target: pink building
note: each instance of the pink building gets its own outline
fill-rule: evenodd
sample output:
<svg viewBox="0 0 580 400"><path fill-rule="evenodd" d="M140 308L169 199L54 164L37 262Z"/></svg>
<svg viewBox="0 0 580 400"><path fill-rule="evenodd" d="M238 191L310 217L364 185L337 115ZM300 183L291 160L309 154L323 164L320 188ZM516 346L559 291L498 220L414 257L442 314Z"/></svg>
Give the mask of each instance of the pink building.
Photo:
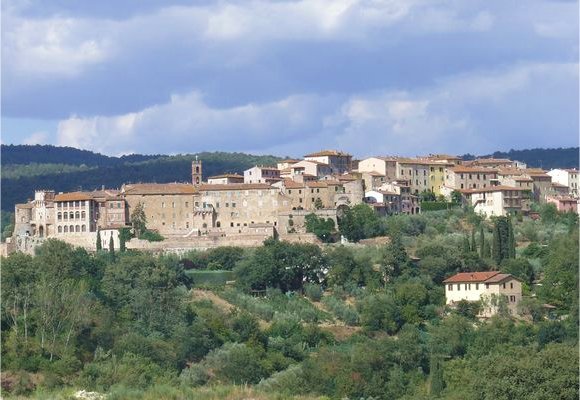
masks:
<svg viewBox="0 0 580 400"><path fill-rule="evenodd" d="M571 212L578 213L578 200L574 198L567 196L546 196L546 200L549 205L551 203L556 205L558 211L563 212Z"/></svg>

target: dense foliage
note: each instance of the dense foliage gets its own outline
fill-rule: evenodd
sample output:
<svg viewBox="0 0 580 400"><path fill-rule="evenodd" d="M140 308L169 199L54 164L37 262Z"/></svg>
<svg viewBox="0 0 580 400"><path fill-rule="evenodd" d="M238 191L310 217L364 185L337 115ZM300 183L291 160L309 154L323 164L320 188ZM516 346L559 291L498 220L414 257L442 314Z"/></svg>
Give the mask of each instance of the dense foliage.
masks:
<svg viewBox="0 0 580 400"><path fill-rule="evenodd" d="M3 396L30 395L39 398L70 398L72 388L111 393L111 399L164 398L292 398L296 395L359 399L576 399L578 395L578 218L557 213L542 220L511 220L515 254L496 263L491 252L482 251L495 231L495 221L483 221L468 211L454 209L421 215L389 217L378 221L390 238L385 245L363 246L358 244L314 246L270 240L255 250L226 247L174 256L156 256L128 251L111 254L106 248L94 254L58 241L48 239L33 256L16 253L2 260L1 321ZM522 278L525 298L520 304L521 319L504 314L483 322L476 318L478 303L462 303L455 309L446 308L442 280L455 272L498 269Z"/></svg>
<svg viewBox="0 0 580 400"><path fill-rule="evenodd" d="M2 210L13 211L15 203L21 203L33 196L35 189L46 188L46 181L51 182L51 188L58 191L91 190L100 189L102 185L109 188L119 188L123 183L152 182L164 183L169 182L191 182L191 161L195 159L195 155L177 155L173 156L153 155L130 155L119 157L111 157L69 147L12 145L2 145L2 183L1 188ZM240 153L210 152L196 153L203 162L203 178L227 172L239 173L255 165L274 165L279 158L272 156L257 156ZM62 165L64 159L66 164Z"/></svg>

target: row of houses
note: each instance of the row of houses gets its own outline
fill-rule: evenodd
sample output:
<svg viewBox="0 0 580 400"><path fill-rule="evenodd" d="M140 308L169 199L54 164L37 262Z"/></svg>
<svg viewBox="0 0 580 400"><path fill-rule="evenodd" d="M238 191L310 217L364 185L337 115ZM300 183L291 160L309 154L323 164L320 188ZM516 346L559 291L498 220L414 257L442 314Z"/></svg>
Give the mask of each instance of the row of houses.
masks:
<svg viewBox="0 0 580 400"><path fill-rule="evenodd" d="M420 194L426 192L449 199L459 193L464 202L473 206L476 211L488 216L528 211L530 201L553 202L562 210L577 210L578 170L554 170L549 172L530 168L516 161L497 159L461 160L458 156L432 155L414 158L392 157L373 157L356 161L347 153L333 149L305 155L302 160L290 159L281 161L274 166L255 166L239 174L232 173L209 177L204 181L202 160L194 160L191 167L192 183L146 183L126 184L118 189L57 193L52 190L37 190L33 199L15 207L15 239L56 237L89 248L94 247L98 231L106 245L112 236L118 244L118 229L131 226L131 215L139 204L144 211L148 228L170 238L191 239L203 236L228 237L258 233L279 234L304 231L304 226L294 223L293 217L315 212L335 220L347 208L365 202L384 215L421 213Z"/></svg>

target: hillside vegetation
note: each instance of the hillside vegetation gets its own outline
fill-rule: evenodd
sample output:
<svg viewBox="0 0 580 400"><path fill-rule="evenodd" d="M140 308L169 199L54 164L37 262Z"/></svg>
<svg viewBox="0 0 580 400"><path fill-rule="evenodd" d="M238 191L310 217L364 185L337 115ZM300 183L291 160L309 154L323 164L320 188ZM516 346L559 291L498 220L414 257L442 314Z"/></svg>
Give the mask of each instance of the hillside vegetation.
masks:
<svg viewBox="0 0 580 400"><path fill-rule="evenodd" d="M486 222L469 210L455 209L379 220L391 241L381 246L293 244L272 239L255 249L227 247L175 256L103 251L93 254L53 239L44 242L34 257L18 253L2 259L1 326L2 398L70 399L74 391L83 390L109 394L108 399L319 399L438 399L519 400L555 398L569 400L578 399L578 218L543 205L540 220L500 218ZM445 306L443 279L459 271L485 271L498 269L522 279L524 299L519 305L520 319L509 314L504 300L498 299L498 315L484 322L476 318L479 303L461 303L455 310ZM207 276L226 272L228 283Z"/></svg>
<svg viewBox="0 0 580 400"><path fill-rule="evenodd" d="M119 188L124 183L151 182L163 183L172 182L191 182L191 161L195 159L195 155L131 155L119 157L111 157L68 147L40 146L2 145L2 175L1 184L2 210L12 212L15 204L23 202L32 197L35 189L53 189L57 191L91 190L100 189L103 185L108 188ZM255 165L273 165L280 159L273 156L258 156L239 153L204 152L196 154L203 162L203 178L210 176L228 172L240 173Z"/></svg>

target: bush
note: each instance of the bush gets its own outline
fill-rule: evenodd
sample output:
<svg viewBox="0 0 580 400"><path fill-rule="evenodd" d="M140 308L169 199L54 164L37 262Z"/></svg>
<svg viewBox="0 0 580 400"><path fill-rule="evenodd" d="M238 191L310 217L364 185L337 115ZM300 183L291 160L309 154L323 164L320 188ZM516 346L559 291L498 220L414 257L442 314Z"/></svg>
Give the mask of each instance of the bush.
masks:
<svg viewBox="0 0 580 400"><path fill-rule="evenodd" d="M139 237L139 239L146 240L150 242L156 242L165 240L165 239L162 235L155 231L148 230L144 230Z"/></svg>
<svg viewBox="0 0 580 400"><path fill-rule="evenodd" d="M220 270L201 271L197 270L189 270L185 271L185 275L189 277L193 282L194 287L206 286L224 286L227 281L232 281L235 277L232 271Z"/></svg>
<svg viewBox="0 0 580 400"><path fill-rule="evenodd" d="M359 324L360 317L358 313L354 307L348 305L340 299L333 296L327 296L323 298L323 302L324 306L334 314L338 319L342 321L347 325L351 326L355 326Z"/></svg>
<svg viewBox="0 0 580 400"><path fill-rule="evenodd" d="M323 291L320 285L315 284L311 283L306 283L304 286L304 290L305 294L310 300L315 301L317 302L321 300L323 293Z"/></svg>

